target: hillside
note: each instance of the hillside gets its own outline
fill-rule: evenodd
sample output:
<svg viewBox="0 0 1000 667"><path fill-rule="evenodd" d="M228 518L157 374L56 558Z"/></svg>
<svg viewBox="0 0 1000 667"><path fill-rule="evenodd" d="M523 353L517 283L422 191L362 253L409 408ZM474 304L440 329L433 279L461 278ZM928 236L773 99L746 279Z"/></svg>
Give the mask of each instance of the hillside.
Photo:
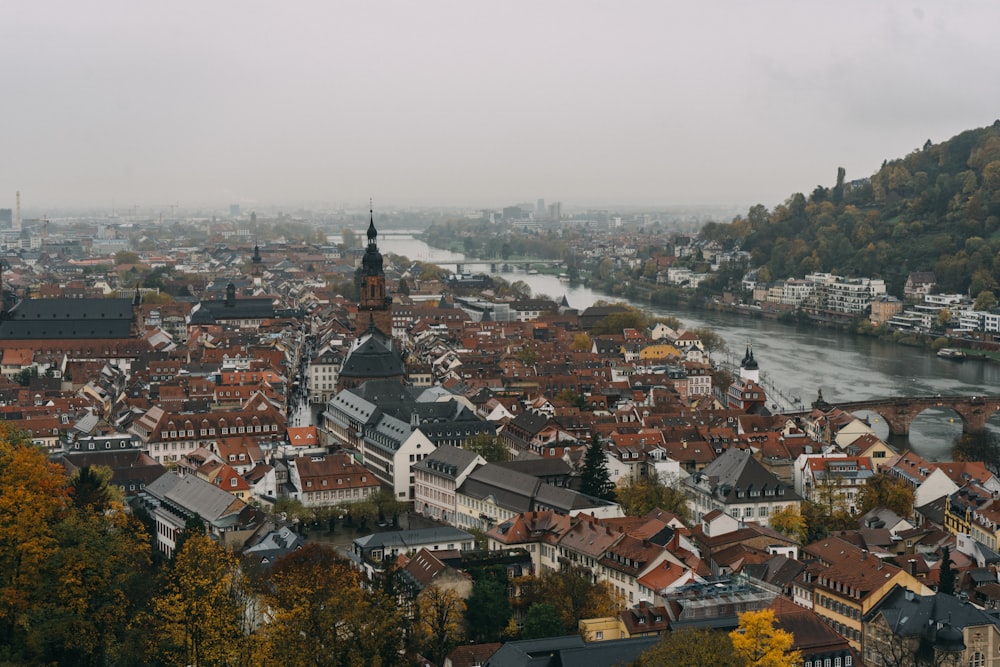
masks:
<svg viewBox="0 0 1000 667"><path fill-rule="evenodd" d="M758 204L730 224L708 224L702 232L705 237L751 252L754 267L766 267L762 279L802 277L812 271L885 278L890 293L900 295L908 272L934 270L940 291L978 294L983 290L995 290L1000 271L1000 120L991 126L967 131L939 144L928 143L903 158L887 162L870 178L846 182L842 168L833 187L818 186L807 196L797 193L770 211Z"/></svg>

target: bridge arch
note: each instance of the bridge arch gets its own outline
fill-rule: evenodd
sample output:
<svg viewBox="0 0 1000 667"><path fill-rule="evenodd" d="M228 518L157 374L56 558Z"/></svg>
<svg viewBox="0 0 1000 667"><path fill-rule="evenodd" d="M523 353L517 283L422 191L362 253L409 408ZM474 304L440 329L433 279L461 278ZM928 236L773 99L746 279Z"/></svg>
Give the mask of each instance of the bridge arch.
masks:
<svg viewBox="0 0 1000 667"><path fill-rule="evenodd" d="M961 420L963 433L980 433L984 431L991 416L1000 410L1000 397L972 396L927 396L923 397L900 397L877 400L840 403L835 406L852 414L862 411L873 412L885 419L891 435L908 435L912 422L919 415L930 408L947 408L954 411Z"/></svg>

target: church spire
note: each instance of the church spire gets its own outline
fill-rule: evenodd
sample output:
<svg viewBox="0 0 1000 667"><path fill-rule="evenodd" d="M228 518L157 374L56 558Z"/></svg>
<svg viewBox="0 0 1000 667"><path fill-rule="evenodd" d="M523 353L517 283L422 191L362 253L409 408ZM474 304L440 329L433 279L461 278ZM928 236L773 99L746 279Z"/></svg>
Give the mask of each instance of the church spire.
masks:
<svg viewBox="0 0 1000 667"><path fill-rule="evenodd" d="M370 201L370 223L368 228L367 233L368 242L369 246L375 246L377 237L377 231L374 225L373 214L373 206L371 198Z"/></svg>

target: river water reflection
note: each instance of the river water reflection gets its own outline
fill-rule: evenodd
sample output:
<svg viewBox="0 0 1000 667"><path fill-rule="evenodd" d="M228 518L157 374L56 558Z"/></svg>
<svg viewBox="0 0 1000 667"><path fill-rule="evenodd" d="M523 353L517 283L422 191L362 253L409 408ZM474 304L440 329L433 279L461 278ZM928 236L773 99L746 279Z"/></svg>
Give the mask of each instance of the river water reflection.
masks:
<svg viewBox="0 0 1000 667"><path fill-rule="evenodd" d="M655 314L679 317L687 328L711 328L724 338L732 356L729 360L738 363L747 345L752 345L764 379L786 398L782 403L807 407L822 389L824 399L831 403L896 396L966 395L995 394L1000 383L1000 365L977 361L956 362L940 359L925 349L907 347L871 338L855 336L830 329L820 329L730 313L699 310L653 308L641 303L633 303ZM927 410L914 420L908 445L928 459L949 459L952 442L961 432L960 420L949 410ZM554 276L517 271L499 273L500 277L512 282L520 279L528 284L535 295L545 294L558 300L565 295L571 307L582 310L599 300L616 300L585 287L564 285ZM465 261L463 255L433 248L408 233L390 233L379 237L379 247L385 251L454 269L456 263ZM873 425L883 438L888 432L884 423L872 416ZM995 416L990 423L991 431L1000 432L1000 416ZM466 271L489 271L489 267L465 264ZM898 446L908 446L905 438L892 443Z"/></svg>

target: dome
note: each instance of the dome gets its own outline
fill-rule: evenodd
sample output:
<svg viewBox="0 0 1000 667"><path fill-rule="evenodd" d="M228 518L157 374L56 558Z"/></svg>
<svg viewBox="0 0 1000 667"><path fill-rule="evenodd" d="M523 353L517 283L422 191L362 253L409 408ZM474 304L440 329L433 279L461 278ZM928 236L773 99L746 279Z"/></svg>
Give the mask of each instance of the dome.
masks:
<svg viewBox="0 0 1000 667"><path fill-rule="evenodd" d="M746 349L746 354L742 361L741 365L743 369L750 370L758 370L759 367L753 355L752 349L748 346Z"/></svg>
<svg viewBox="0 0 1000 667"><path fill-rule="evenodd" d="M966 648L962 631L958 629L949 623L945 623L936 634L934 642L934 647L936 651L949 652L964 652Z"/></svg>

